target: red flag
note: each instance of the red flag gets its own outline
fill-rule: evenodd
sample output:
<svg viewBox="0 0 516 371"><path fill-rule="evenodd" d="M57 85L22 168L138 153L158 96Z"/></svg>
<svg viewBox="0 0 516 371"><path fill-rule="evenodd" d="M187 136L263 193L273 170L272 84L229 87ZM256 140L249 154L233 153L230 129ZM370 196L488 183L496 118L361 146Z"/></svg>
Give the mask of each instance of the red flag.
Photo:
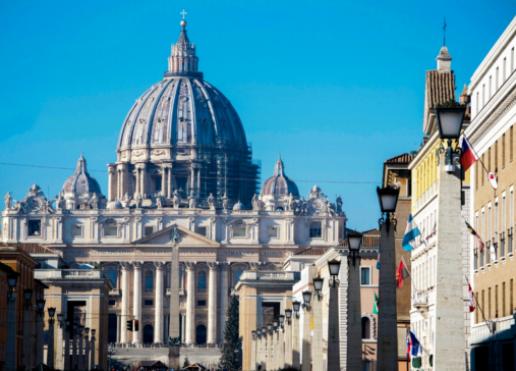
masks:
<svg viewBox="0 0 516 371"><path fill-rule="evenodd" d="M404 263L403 259L401 259L396 272L396 276L397 288L402 288L404 279L408 277L409 273L407 268Z"/></svg>
<svg viewBox="0 0 516 371"><path fill-rule="evenodd" d="M461 151L460 162L462 167L464 171L468 170L478 159L478 158L471 145L465 136L463 136L462 139Z"/></svg>

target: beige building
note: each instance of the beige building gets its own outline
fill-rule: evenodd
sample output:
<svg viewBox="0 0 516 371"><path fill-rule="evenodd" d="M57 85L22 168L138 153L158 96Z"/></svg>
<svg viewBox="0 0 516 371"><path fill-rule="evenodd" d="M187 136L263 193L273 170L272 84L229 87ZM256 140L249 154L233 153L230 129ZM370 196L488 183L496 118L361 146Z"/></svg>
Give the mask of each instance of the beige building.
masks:
<svg viewBox="0 0 516 371"><path fill-rule="evenodd" d="M474 315L471 342L476 343L482 341L492 333L507 329L514 323L512 315L516 308L515 294L516 264L514 257L514 244L516 165L515 151L516 97L516 19L515 17L487 54L472 76L469 88L471 99L471 123L465 133L480 158L472 169L471 176L472 194L470 215L476 230L485 243L484 249L472 239L473 263L474 268L473 283L477 306ZM496 173L497 185L495 189L488 180L488 172Z"/></svg>

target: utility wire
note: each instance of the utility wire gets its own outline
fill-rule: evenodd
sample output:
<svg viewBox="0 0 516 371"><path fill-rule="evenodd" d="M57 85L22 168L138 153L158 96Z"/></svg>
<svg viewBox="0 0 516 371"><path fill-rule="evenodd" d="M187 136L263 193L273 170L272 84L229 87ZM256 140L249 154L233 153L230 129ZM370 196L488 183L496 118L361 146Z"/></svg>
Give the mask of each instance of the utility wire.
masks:
<svg viewBox="0 0 516 371"><path fill-rule="evenodd" d="M295 181L300 183L323 184L378 184L378 181L368 180L348 180L326 179L321 179L317 180L313 179L296 179ZM76 169L72 167L65 167L48 165L34 164L22 163L8 162L0 161L0 166L22 167L29 168L45 169L60 170L67 170L72 171ZM251 181L255 180L254 178L234 177L228 176L227 179L230 180L247 180ZM88 169L88 172L105 173L105 170L93 169ZM217 177L213 176L203 176L203 179L218 179Z"/></svg>

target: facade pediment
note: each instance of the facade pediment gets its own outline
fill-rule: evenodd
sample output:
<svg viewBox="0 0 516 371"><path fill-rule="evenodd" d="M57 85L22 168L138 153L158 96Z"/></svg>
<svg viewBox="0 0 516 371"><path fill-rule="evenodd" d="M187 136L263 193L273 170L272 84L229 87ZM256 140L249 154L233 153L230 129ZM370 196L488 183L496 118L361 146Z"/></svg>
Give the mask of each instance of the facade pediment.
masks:
<svg viewBox="0 0 516 371"><path fill-rule="evenodd" d="M220 244L207 238L202 235L180 226L176 225L172 225L155 232L147 236L132 242L133 245L139 245L143 246L147 245L151 246L160 245L171 245L176 241L180 247L219 247Z"/></svg>

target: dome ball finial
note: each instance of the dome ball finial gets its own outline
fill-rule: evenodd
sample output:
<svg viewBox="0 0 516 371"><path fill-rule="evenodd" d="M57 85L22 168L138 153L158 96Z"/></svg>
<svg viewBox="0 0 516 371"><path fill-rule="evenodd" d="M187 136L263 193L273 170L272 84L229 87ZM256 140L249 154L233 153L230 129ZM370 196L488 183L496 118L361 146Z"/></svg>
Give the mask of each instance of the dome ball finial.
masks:
<svg viewBox="0 0 516 371"><path fill-rule="evenodd" d="M183 28L185 28L187 24L186 20L182 19L180 22L180 26Z"/></svg>

